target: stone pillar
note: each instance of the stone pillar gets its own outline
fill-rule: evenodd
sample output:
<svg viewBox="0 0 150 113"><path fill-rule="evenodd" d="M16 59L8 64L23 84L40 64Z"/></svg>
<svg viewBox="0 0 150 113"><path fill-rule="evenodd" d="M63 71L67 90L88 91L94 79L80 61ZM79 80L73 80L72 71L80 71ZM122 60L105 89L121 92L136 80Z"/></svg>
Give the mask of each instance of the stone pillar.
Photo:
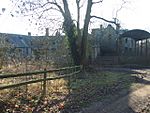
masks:
<svg viewBox="0 0 150 113"><path fill-rule="evenodd" d="M120 56L121 54L121 38L118 38L116 42L116 47L117 55Z"/></svg>
<svg viewBox="0 0 150 113"><path fill-rule="evenodd" d="M140 52L140 56L144 55L143 54L143 40L141 40L141 45Z"/></svg>
<svg viewBox="0 0 150 113"><path fill-rule="evenodd" d="M134 47L134 53L136 57L137 54L136 43L136 42L135 40Z"/></svg>
<svg viewBox="0 0 150 113"><path fill-rule="evenodd" d="M139 56L139 41L137 41L137 56Z"/></svg>
<svg viewBox="0 0 150 113"><path fill-rule="evenodd" d="M145 54L147 57L148 53L148 46L147 42L148 44L148 39L146 39L146 43Z"/></svg>
<svg viewBox="0 0 150 113"><path fill-rule="evenodd" d="M96 59L98 55L97 46L95 48L95 59Z"/></svg>

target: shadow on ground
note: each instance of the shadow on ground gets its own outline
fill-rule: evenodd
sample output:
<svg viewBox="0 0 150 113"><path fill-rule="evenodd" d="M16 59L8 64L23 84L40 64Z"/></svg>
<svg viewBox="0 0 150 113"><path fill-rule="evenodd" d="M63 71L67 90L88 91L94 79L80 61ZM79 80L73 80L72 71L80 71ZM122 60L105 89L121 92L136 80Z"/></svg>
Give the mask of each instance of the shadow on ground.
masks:
<svg viewBox="0 0 150 113"><path fill-rule="evenodd" d="M70 78L55 80L47 82L47 91L45 96L41 98L36 98L41 96L40 92L36 93L36 87L32 86L30 90L35 95L31 97L31 93L28 94L28 98L24 97L24 93L19 91L14 93L11 97L11 102L7 100L8 102L0 100L0 110L5 113L21 112L24 113L28 112L37 113L148 113L150 106L148 99L150 100L148 97L150 94L150 79L148 71L143 72L142 68L141 70L122 68L107 68L103 69L95 68L87 68L86 72L78 74Z"/></svg>
<svg viewBox="0 0 150 113"><path fill-rule="evenodd" d="M71 82L71 89L72 91L67 102L66 102L63 110L61 111L64 113L79 113L77 112L86 113L138 113L148 113L150 108L148 101L148 96L150 96L150 87L148 87L150 84L150 79L147 77L150 76L146 73L140 72L138 72L143 70L128 69L126 68L117 69L113 69L109 68L111 69L87 69L86 76L81 78L79 76L75 82Z"/></svg>

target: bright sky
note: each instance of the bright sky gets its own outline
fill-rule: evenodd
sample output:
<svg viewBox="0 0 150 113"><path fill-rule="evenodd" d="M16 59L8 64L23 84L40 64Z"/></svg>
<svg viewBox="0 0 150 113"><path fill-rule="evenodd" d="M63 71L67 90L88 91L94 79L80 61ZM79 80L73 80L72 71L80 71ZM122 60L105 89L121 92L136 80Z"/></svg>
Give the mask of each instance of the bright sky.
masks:
<svg viewBox="0 0 150 113"><path fill-rule="evenodd" d="M15 8L10 1L11 0L0 0L0 32L3 33L9 33L18 34L22 34L26 35L34 29L34 35L38 34L38 31L33 28L35 27L30 26L29 24L30 24L27 20L27 18L17 17L12 17L10 12L14 10ZM6 11L4 13L2 12L2 8L6 8Z"/></svg>
<svg viewBox="0 0 150 113"><path fill-rule="evenodd" d="M150 8L149 3L150 5L150 0L128 0L128 1L124 6L122 10L118 13L118 17L120 21L121 25L122 28L127 29L142 29L146 30L150 32L150 13L149 15ZM26 35L28 32L32 32L32 35L34 35L38 34L38 32L34 27L36 26L29 26L29 21L28 23L27 18L17 17L12 17L10 16L10 12L14 9L12 5L11 4L10 0L0 0L0 32L3 33L7 33L22 34ZM95 6L94 5L92 15L96 14L97 15L105 18L111 20L115 15L116 10L120 8L121 0L103 0L103 2L101 5ZM99 21L95 24L91 25L91 27L99 27L100 24L105 22L101 21ZM6 11L3 13L1 9L6 7Z"/></svg>

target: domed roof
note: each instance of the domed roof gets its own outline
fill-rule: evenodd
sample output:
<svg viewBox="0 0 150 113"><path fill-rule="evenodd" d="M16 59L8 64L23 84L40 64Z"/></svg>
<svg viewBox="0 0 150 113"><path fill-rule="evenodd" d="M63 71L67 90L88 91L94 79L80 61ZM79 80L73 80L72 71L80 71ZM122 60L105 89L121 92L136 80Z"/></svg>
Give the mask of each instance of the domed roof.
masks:
<svg viewBox="0 0 150 113"><path fill-rule="evenodd" d="M130 30L126 32L125 32L119 36L121 37L119 38L129 37L135 40L136 41L150 38L150 33L144 30L136 29L132 29L134 30Z"/></svg>

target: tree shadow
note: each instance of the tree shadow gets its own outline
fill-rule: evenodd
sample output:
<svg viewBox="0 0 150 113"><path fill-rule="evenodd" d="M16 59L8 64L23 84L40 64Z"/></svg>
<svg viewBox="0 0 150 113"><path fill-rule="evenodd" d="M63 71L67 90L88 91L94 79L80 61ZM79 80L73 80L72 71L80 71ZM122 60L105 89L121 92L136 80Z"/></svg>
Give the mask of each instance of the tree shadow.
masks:
<svg viewBox="0 0 150 113"><path fill-rule="evenodd" d="M87 73L88 75L82 80L81 78L77 78L77 84L78 88L72 89L71 95L69 95L69 101L66 102L63 110L63 113L74 113L78 112L87 113L137 113L139 110L139 113L147 113L146 110L148 109L142 107L146 106L142 103L138 103L141 104L139 109L137 109L138 104L137 106L136 104L140 101L136 101L136 99L143 101L139 98L136 98L135 101L133 96L132 98L130 97L134 95L131 93L140 89L145 85L150 85L150 80L146 80L146 75L145 73L137 72L137 71L133 69L121 68L123 69L116 70L106 69L105 71L103 70L93 70L89 69ZM107 71L115 73L120 73L122 74L121 77L129 75L128 77L124 79L120 78L115 82L117 83L112 83L112 85L111 86L106 84L107 85L97 85L96 81L94 82L89 80L89 82L84 86L84 83L78 82L80 81L85 82L83 81L88 81L92 75L93 79L95 77L97 78L93 80L99 79L94 75L98 73L102 73L101 76L103 76L101 79L106 76L105 73ZM132 90L133 84L140 84L140 85L133 89ZM79 83L82 83L81 87L80 88ZM125 87L122 85L126 85ZM143 100L144 102L146 101L144 100Z"/></svg>
<svg viewBox="0 0 150 113"><path fill-rule="evenodd" d="M38 102L34 105L34 110L33 108L32 113L41 113L45 112L56 113L60 112L61 113L80 113L78 112L87 113L136 113L135 109L136 105L135 106L133 105L129 106L131 100L132 100L130 96L128 95L134 90L131 88L133 83L144 84L142 85L136 89L134 89L135 91L143 87L143 85L150 85L150 81L145 79L145 74L138 72L133 69L128 69L124 68L120 69L99 69L87 68L86 71L86 76L82 76L83 73L81 73L71 77L55 81L56 82L52 81L47 82L47 92L46 96L40 98ZM6 108L2 106L6 103L0 104L1 108ZM129 76L122 79L122 77L127 76L128 75ZM118 77L117 79L112 76L114 76ZM131 76L133 74L136 76ZM126 84L127 80L129 82ZM58 75L61 76L61 73ZM27 104L31 104L30 102ZM124 107L121 105L125 105ZM125 85L126 87L122 86ZM64 87L61 86L66 86Z"/></svg>

